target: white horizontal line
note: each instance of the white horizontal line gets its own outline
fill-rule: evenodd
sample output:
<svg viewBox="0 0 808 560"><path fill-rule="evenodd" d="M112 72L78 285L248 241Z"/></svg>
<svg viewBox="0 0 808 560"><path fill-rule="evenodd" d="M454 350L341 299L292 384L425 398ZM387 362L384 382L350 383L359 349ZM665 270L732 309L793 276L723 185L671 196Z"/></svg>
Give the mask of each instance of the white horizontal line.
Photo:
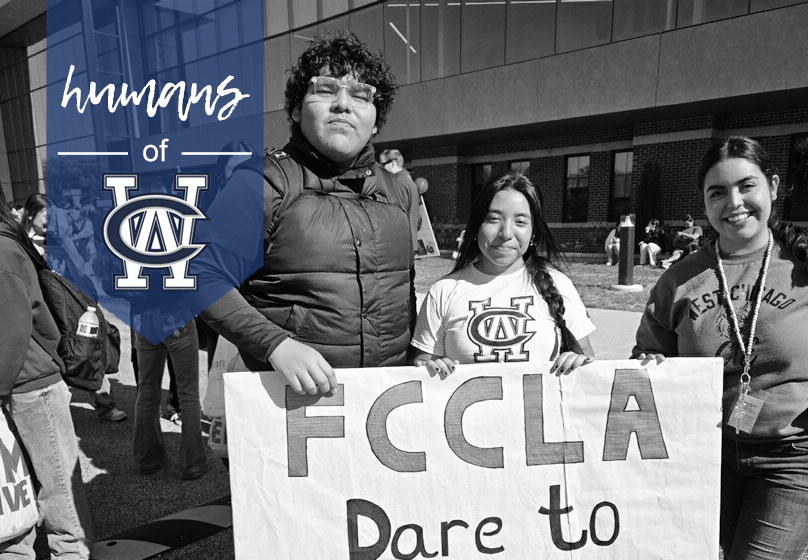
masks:
<svg viewBox="0 0 808 560"><path fill-rule="evenodd" d="M129 155L128 152L57 152L57 155L64 156L69 156L92 155L114 155L125 156Z"/></svg>
<svg viewBox="0 0 808 560"><path fill-rule="evenodd" d="M216 155L214 156L223 155L241 155L252 156L252 152L181 152L182 155L188 155L192 156L203 155Z"/></svg>

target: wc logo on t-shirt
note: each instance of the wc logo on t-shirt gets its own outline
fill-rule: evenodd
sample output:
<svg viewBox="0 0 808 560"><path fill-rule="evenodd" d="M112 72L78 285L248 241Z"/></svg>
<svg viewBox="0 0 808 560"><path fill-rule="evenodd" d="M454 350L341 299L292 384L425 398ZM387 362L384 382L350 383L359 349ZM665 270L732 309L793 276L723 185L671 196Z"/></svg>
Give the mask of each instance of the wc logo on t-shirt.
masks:
<svg viewBox="0 0 808 560"><path fill-rule="evenodd" d="M481 363L502 361L506 362L529 361L529 352L524 349L525 344L530 340L535 333L526 331L527 322L534 319L527 312L528 308L534 303L534 295L511 298L511 307L490 307L491 302L490 298L482 301L469 301L469 308L472 314L467 327L467 333L471 341L478 347L479 351L474 353L474 362Z"/></svg>

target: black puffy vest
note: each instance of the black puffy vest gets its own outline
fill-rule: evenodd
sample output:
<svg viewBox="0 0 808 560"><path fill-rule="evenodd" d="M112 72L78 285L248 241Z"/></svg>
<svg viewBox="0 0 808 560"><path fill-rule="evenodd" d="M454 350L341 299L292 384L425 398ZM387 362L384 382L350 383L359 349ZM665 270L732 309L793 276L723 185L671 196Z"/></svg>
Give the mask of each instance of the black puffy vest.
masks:
<svg viewBox="0 0 808 560"><path fill-rule="evenodd" d="M275 324L290 332L293 338L318 350L332 367L367 367L404 365L410 338L410 270L413 259L405 193L398 192L386 171L374 164L365 170L362 193L350 192L339 183L342 179L318 176L283 151L275 151L264 157L264 178L285 193L272 223L266 224L264 264L242 287L242 292L249 303Z"/></svg>

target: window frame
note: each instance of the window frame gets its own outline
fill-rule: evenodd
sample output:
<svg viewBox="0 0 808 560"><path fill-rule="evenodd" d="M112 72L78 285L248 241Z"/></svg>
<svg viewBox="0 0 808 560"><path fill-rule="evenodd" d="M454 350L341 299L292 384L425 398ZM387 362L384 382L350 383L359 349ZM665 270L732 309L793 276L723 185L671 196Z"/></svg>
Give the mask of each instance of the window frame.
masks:
<svg viewBox="0 0 808 560"><path fill-rule="evenodd" d="M562 222L567 223L586 223L588 219L589 179L592 160L592 153L581 153L579 154L572 154L565 156L564 180L563 191L563 207ZM583 199L584 212L583 219L573 219L570 215L571 196L570 195L570 180L573 176L570 175L570 160L586 158L587 162L585 166L579 164L577 168L579 172L584 166L587 170L585 177L586 187L580 187L582 175L578 174L574 175L577 184L576 189L585 189L585 195Z"/></svg>
<svg viewBox="0 0 808 560"><path fill-rule="evenodd" d="M616 213L616 204L618 200L625 200L629 211L630 209L632 184L633 178L633 160L634 150L618 150L613 152L612 157L611 182L610 189L608 213L607 217L609 222L615 222L624 212ZM630 172L621 177L623 180L623 187L626 192L626 196L616 197L616 189L618 180L617 169L617 161L618 157L625 154L630 154L631 162L631 166L626 165Z"/></svg>

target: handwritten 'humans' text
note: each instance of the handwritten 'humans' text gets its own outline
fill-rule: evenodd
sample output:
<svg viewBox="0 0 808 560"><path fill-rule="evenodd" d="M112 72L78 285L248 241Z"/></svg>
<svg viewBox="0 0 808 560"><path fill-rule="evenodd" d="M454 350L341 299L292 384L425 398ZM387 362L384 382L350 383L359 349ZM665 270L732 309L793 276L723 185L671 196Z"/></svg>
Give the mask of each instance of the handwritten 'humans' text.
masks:
<svg viewBox="0 0 808 560"><path fill-rule="evenodd" d="M237 88L226 88L234 78L231 74L219 84L216 90L216 97L211 100L213 89L211 85L206 85L200 89L196 83L191 84L188 98L185 97L186 85L184 81L176 83L168 82L162 87L159 97L155 103L156 81L153 79L148 81L140 92L130 91L127 83L122 83L116 99L116 84L108 84L99 91L95 82L91 80L86 97L82 100L82 90L78 87L70 88L75 66L71 65L68 74L61 103L62 108L66 108L72 96L76 95L76 109L83 114L88 102L97 105L103 103L105 96L110 113L114 113L118 106L132 104L138 106L148 92L147 113L149 117L155 117L158 107L165 108L171 101L176 92L178 117L183 121L187 120L190 106L205 98L204 111L209 116L215 112L217 104L222 97L234 96L216 113L219 121L227 119L241 100L251 96L243 93Z"/></svg>

